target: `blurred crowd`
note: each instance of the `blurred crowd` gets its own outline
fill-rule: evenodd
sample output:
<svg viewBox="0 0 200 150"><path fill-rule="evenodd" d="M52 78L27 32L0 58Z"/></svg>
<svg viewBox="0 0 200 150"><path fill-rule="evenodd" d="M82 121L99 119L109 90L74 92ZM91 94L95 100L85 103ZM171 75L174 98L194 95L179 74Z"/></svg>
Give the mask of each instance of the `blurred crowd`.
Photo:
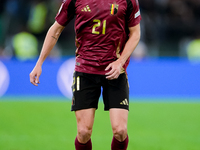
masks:
<svg viewBox="0 0 200 150"><path fill-rule="evenodd" d="M148 56L156 57L165 56L185 57L192 58L198 56L200 59L200 0L139 0L142 18L141 25L141 40L138 46L132 56L139 59ZM0 57L11 58L15 56L21 60L34 58L38 56L41 49L44 38L48 29L52 24L61 4L62 0L0 0ZM50 55L50 57L58 57L68 55L74 55L75 51L75 47L74 40L75 36L74 32L73 21L71 21L61 35L57 44Z"/></svg>
<svg viewBox="0 0 200 150"><path fill-rule="evenodd" d="M188 54L187 50L190 43L192 41L200 38L200 0L139 0L142 17L143 18L142 23L142 40L147 44L148 50L150 56L187 56Z"/></svg>
<svg viewBox="0 0 200 150"><path fill-rule="evenodd" d="M26 1L28 0L1 0L0 4L0 55L6 58L11 58L14 56L22 60L27 59L33 59L38 56L42 46L46 33L48 29L53 23L55 21L55 17L61 4L62 0L32 0ZM62 50L56 45L52 52L51 52L50 56L55 57L60 57Z"/></svg>

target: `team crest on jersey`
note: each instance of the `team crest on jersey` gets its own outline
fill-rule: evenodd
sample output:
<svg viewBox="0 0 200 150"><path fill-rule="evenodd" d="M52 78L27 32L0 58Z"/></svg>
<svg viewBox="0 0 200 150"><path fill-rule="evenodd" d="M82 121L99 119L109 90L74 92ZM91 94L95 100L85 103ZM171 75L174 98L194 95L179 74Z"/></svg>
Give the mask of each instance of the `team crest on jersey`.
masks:
<svg viewBox="0 0 200 150"><path fill-rule="evenodd" d="M111 3L110 12L111 15L116 15L118 11L118 7L119 5L115 3L113 3L112 5Z"/></svg>

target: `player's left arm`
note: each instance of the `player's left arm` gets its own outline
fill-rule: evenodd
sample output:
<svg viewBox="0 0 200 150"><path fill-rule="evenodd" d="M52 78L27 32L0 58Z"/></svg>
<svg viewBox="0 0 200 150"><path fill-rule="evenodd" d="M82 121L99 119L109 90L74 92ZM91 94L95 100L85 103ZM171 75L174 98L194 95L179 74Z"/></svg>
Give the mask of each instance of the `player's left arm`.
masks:
<svg viewBox="0 0 200 150"><path fill-rule="evenodd" d="M115 61L111 63L107 66L105 70L111 70L105 74L108 76L106 78L110 80L115 79L117 79L120 74L122 69L123 69L123 66L134 50L138 44L140 39L140 24L137 24L137 25L133 27L129 27L129 29L130 33L129 38L125 45L124 49L120 57Z"/></svg>

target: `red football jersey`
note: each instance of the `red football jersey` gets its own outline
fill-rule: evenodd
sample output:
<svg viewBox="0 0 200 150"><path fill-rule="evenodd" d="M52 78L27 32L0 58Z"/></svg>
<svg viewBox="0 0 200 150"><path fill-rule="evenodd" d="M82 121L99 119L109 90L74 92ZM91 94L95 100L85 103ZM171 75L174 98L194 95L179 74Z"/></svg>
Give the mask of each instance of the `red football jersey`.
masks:
<svg viewBox="0 0 200 150"><path fill-rule="evenodd" d="M55 19L61 25L66 26L69 21L75 16L75 20L76 46L77 47L76 54L76 63L75 70L79 72L89 73L96 74L104 74L106 73L105 69L109 63L113 62L119 58L122 52L128 37L129 32L128 27L132 27L140 23L141 18L139 9L139 5L137 0L65 0L62 4L60 9ZM125 72L129 62L129 58L123 67L124 67Z"/></svg>

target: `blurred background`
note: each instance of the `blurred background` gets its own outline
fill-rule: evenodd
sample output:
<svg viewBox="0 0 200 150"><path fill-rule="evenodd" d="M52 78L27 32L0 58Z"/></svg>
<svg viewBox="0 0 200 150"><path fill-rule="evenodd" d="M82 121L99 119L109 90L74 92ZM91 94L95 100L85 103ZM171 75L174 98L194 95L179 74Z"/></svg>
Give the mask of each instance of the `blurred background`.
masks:
<svg viewBox="0 0 200 150"><path fill-rule="evenodd" d="M175 57L186 57L195 52L189 52L191 48L188 44L193 41L200 38L200 0L139 0L142 18L141 25L142 36L140 45L145 54L142 54L151 57ZM22 40L25 35L21 34L21 37L18 33L28 32L27 38L33 43L31 49L37 49L37 54L39 53L46 33L48 29L53 23L61 3L61 0L31 0L27 1L23 0L1 0L0 11L0 56L8 58L18 55L20 44L16 44L17 40ZM75 48L74 39L75 36L74 31L73 19L67 26L60 38L56 47L51 55L54 57L69 55L74 55ZM33 55L35 55L36 51Z"/></svg>
<svg viewBox="0 0 200 150"><path fill-rule="evenodd" d="M131 96L170 96L192 96L196 97L200 96L199 80L200 44L200 0L139 0L142 18L141 25L141 40L131 57L131 62L128 69L129 77L131 88ZM35 91L36 89L29 86L28 75L34 65L39 54L46 34L50 26L54 23L56 15L62 2L61 0L32 0L28 1L22 0L1 0L0 11L0 54L1 66L5 65L4 70L8 69L7 72L1 70L1 92L8 95L23 94L23 93L30 95L30 91ZM43 85L44 90L38 90L34 95L37 93L52 93L50 89L45 87L52 87L52 91L56 91L55 88L59 91L55 95L63 95L60 89L61 86L71 92L71 78L73 71L74 61L69 59L69 64L64 62L70 58L74 59L75 49L74 19L67 26L61 35L56 45L49 56L45 64L56 71L51 71L53 78L51 78L46 71L42 76L49 81L55 82L54 86ZM20 88L16 88L15 86L23 83L18 83L21 78L25 80ZM62 73L59 70L62 64L71 69L63 69ZM65 76L58 73L62 74L64 73L70 76L68 80L64 82ZM17 64L18 70L15 70L16 66ZM18 78L15 78L19 72ZM63 94L66 96L66 90ZM15 89L22 89L18 91ZM46 70L48 67L44 67ZM24 88L28 86L30 88Z"/></svg>
<svg viewBox="0 0 200 150"><path fill-rule="evenodd" d="M132 53L130 63L127 69L130 88L130 92L129 135L130 139L129 150L200 150L200 132L199 128L200 124L200 57L200 0L139 0L142 19L141 22L141 40L134 52ZM43 65L43 72L40 78L40 84L37 88L31 84L29 80L29 74L35 65L41 49L46 34L49 28L54 22L62 1L58 0L0 0L0 150L51 150L74 149L74 139L76 135L76 125L74 114L70 113L72 76L75 62L75 48L74 19L70 22L62 33L56 45ZM108 112L97 111L95 115L97 119L95 120L93 136L93 146L95 150L109 149L112 137ZM103 104L99 103L99 109L103 110Z"/></svg>

